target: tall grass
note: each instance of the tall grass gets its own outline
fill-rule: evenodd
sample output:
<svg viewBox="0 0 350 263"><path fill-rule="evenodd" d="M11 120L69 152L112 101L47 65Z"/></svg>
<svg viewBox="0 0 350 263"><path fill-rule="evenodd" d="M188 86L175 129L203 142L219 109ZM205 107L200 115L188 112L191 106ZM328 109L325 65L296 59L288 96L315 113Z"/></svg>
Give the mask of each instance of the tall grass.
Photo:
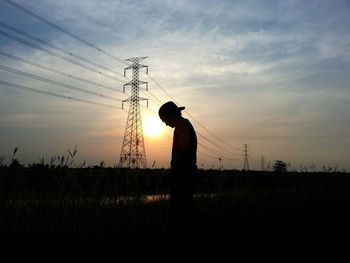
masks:
<svg viewBox="0 0 350 263"><path fill-rule="evenodd" d="M125 203L101 202L104 198L113 198L123 196L141 196L149 194L168 194L168 170L138 170L103 168L70 168L62 166L53 168L0 168L0 226L1 240L5 241L2 256L20 259L34 258L43 262L80 260L99 261L123 261L141 259L161 259L166 262L174 251L170 245L168 223L168 200L160 200L153 202L145 202L141 197L138 201ZM275 260L282 262L307 262L334 258L334 251L341 251L342 240L347 240L349 234L350 180L349 174L341 173L284 173L199 170L197 193L216 193L210 197L203 195L195 199L195 233L193 253L196 258L213 256L217 259L221 257L240 261L252 258ZM330 249L335 246L336 250Z"/></svg>

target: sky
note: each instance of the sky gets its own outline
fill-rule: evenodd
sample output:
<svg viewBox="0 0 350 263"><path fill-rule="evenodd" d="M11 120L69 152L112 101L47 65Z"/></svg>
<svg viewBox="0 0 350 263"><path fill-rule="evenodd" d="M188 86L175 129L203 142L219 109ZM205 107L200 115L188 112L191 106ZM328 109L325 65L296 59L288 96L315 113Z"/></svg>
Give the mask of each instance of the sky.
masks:
<svg viewBox="0 0 350 263"><path fill-rule="evenodd" d="M76 167L85 160L90 166L104 161L109 167L118 164L129 106L121 101L130 97L130 88L123 94L123 85L131 79L130 71L123 77L124 68L129 65L124 60L131 57L148 56L141 63L149 67L149 75L141 68L140 80L149 82L149 92L142 86L139 95L150 100L148 109L144 100L140 102L143 122L145 126L150 118L158 118L157 113L161 104L171 100L187 108L183 115L192 122L198 137L198 167L205 168L242 169L244 164L244 144L248 144L248 158L250 169L260 170L263 156L265 167L272 167L275 160L282 160L290 164L290 169L322 170L324 166L350 171L350 2L346 0L301 0L265 1L185 0L181 1L159 0L140 1L94 0L54 0L12 1L85 41L113 55L114 59L2 0L0 4L0 130L0 155L9 163L14 148L18 147L17 158L24 164L36 162L43 156L47 162L54 155L65 155L77 145ZM161 134L157 136L144 135L148 166L169 168L173 129L164 126ZM29 78L29 74L86 90L95 95ZM36 89L91 102L87 103L36 93L27 89ZM23 60L37 63L44 67L67 73L66 76L23 62ZM105 67L98 68L81 60L77 56ZM69 75L90 81L89 83L69 77ZM27 90L15 88L12 84L24 86ZM24 32L42 42L35 41L22 33ZM90 82L98 83L104 87L94 85Z"/></svg>

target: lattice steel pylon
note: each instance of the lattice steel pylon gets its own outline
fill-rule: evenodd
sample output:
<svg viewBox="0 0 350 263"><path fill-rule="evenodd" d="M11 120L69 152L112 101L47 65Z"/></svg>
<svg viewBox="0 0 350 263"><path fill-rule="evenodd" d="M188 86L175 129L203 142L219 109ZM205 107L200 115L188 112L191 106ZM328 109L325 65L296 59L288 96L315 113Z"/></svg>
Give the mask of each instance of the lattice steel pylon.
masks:
<svg viewBox="0 0 350 263"><path fill-rule="evenodd" d="M123 142L120 155L119 167L124 168L147 168L146 156L143 133L142 125L142 121L140 109L140 100L146 100L148 105L148 99L139 97L139 88L140 84L146 84L146 90L148 90L148 83L143 81L139 81L139 68L146 68L146 74L148 74L148 66L142 65L138 63L148 57L136 57L125 60L133 63L130 66L124 69L124 77L126 74L126 70L132 69L132 80L125 84L124 83L123 92L125 92L125 87L131 85L131 96L127 99L122 101L122 108L124 108L124 102L130 102Z"/></svg>
<svg viewBox="0 0 350 263"><path fill-rule="evenodd" d="M248 154L248 145L246 144L243 145L244 149L244 169L245 171L249 171L249 167Z"/></svg>

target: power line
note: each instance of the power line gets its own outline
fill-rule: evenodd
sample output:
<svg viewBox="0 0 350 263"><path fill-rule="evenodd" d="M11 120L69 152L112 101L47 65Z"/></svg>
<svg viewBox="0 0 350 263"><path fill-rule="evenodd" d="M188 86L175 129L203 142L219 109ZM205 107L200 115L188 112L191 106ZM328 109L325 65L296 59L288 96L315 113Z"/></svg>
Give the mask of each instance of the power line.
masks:
<svg viewBox="0 0 350 263"><path fill-rule="evenodd" d="M55 93L32 88L25 86L7 82L3 81L0 81L0 85L2 85L13 88L20 89L33 92L55 97L72 100L89 104L94 105L110 108L123 110L121 108L115 107L116 106L101 103L90 101L82 99L69 96L67 96Z"/></svg>
<svg viewBox="0 0 350 263"><path fill-rule="evenodd" d="M216 152L221 155L219 156L222 157L226 159L234 160L238 160L234 158L232 158L227 156L227 154L234 155L240 155L240 154L228 152L224 153L222 150L222 148L220 145L219 148L221 150L216 150L203 144L203 143L198 142L198 145L203 146L201 147L205 148L211 152ZM207 138L197 131L196 130L196 134L200 137L207 141L216 146L219 146L214 142ZM142 106L141 104L141 107L146 108L152 112L153 113L157 115L159 114L154 110L148 107ZM171 139L170 136L169 138ZM216 156L215 158L217 158Z"/></svg>
<svg viewBox="0 0 350 263"><path fill-rule="evenodd" d="M221 158L222 158L235 161L239 159L232 158L227 156L227 153L225 153L219 150L216 150L203 144L203 143L198 142L198 145L211 152L211 153L215 152L219 154ZM157 115L158 113L154 110L148 107L147 107L140 105L142 107L147 109L153 113ZM213 157L211 158L218 159L218 157L211 156ZM202 135L197 132L196 132L198 135L202 137ZM171 137L167 136L169 139L173 139ZM237 155L239 154L235 154L233 155Z"/></svg>
<svg viewBox="0 0 350 263"><path fill-rule="evenodd" d="M229 144L228 144L224 141L209 130L194 117L186 110L185 111L188 115L190 117L199 125L205 130L212 136L223 144L225 147L230 146L230 147L235 149L236 150L240 149L240 148L233 146ZM152 81L166 94L169 98L177 104L179 104L162 86L151 76L149 76ZM222 146L220 145L220 147L224 147ZM209 142L213 143L212 141Z"/></svg>
<svg viewBox="0 0 350 263"><path fill-rule="evenodd" d="M154 110L148 106L145 106L140 104L140 107L144 108L150 111L156 115L158 115L158 113Z"/></svg>
<svg viewBox="0 0 350 263"><path fill-rule="evenodd" d="M112 74L116 74L121 76L124 77L124 76L119 73L117 73L110 69L104 66L89 60L85 58L68 51L64 49L51 44L43 40L33 36L31 34L24 32L5 23L1 21L0 22L0 26L1 26L7 29L15 32L19 34L27 37L42 44L46 45L54 49L81 60L87 63L98 67L108 71L112 73Z"/></svg>
<svg viewBox="0 0 350 263"><path fill-rule="evenodd" d="M55 69L39 64L40 63L30 61L4 52L0 51L0 55L28 64L54 73L64 76L81 81L87 83L100 87L117 92L122 93L120 94L125 94L120 90L104 85L76 76L72 74L68 73Z"/></svg>
<svg viewBox="0 0 350 263"><path fill-rule="evenodd" d="M222 148L222 146L214 142L208 138L197 131L196 132L198 135L200 137L219 148L223 150L228 154L235 155L240 155L237 153L230 152Z"/></svg>
<svg viewBox="0 0 350 263"><path fill-rule="evenodd" d="M78 66L82 67L91 71L120 82L123 82L123 80L121 80L112 76L111 76L93 68L82 64L74 60L68 58L56 53L46 49L38 46L23 39L12 35L4 31L0 30L0 34L1 34L16 41L21 42L21 43L49 54L53 56L57 57L61 59L69 62Z"/></svg>
<svg viewBox="0 0 350 263"><path fill-rule="evenodd" d="M211 140L197 131L196 132L197 134L205 140L214 145L218 147L223 150L229 154L236 155L240 155L236 153L234 153L225 149L223 149L223 146L216 143ZM211 132L203 125L201 123L185 110L186 113L197 123L203 128L211 135L226 145L226 143L214 134ZM156 81L150 75L151 80L159 87L161 88L168 97L176 103L178 104L166 90ZM150 94L160 102L160 106L162 104L160 100L152 94ZM236 148L240 150L242 148ZM234 148L236 147L232 146L230 146Z"/></svg>
<svg viewBox="0 0 350 263"><path fill-rule="evenodd" d="M80 42L108 56L109 57L114 59L123 64L128 65L125 61L119 58L104 50L93 44L70 32L66 30L52 22L48 20L28 9L10 0L2 0L5 2L9 4L27 14L38 19L46 24L51 26L60 31L66 34Z"/></svg>
<svg viewBox="0 0 350 263"><path fill-rule="evenodd" d="M74 86L70 85L60 82L49 79L25 72L17 70L4 66L0 64L0 69L19 75L27 77L41 81L52 84L62 87L92 95L99 97L107 98L108 99L118 101L123 101L120 99L116 98L106 95L87 90Z"/></svg>
<svg viewBox="0 0 350 263"><path fill-rule="evenodd" d="M240 149L236 147L229 144L228 144L224 141L209 130L195 118L185 110L186 113L198 124L211 135L226 146L229 146L235 149Z"/></svg>
<svg viewBox="0 0 350 263"><path fill-rule="evenodd" d="M30 10L10 0L2 0L9 4L29 15L36 18L45 23L53 27L62 32L79 41L104 54L122 63L127 64L124 60L121 59L116 57L108 52L87 41L76 35L68 31L48 20L44 18ZM212 136L222 143L227 147L228 146L235 148L237 148L225 142L220 138L210 131L203 125L191 115L186 111L185 111L191 118L203 128ZM172 97L155 79L150 76L154 83L162 89L164 93L176 103L176 101ZM101 72L98 73L101 74Z"/></svg>
<svg viewBox="0 0 350 263"><path fill-rule="evenodd" d="M209 158L216 160L220 159L219 158L209 154L201 152L202 151L197 151L199 155L202 155Z"/></svg>
<svg viewBox="0 0 350 263"><path fill-rule="evenodd" d="M187 111L185 110L186 113L199 125L205 130L212 136L219 141L225 145L226 147L229 146L235 149L236 150L241 149L239 148L228 144L220 138L210 131L202 124ZM156 81L153 77L149 75L150 79L166 94L169 98L177 104L178 104L174 98ZM204 139L209 142L221 148L224 146L219 145L211 140L202 135L197 131L197 134ZM231 152L229 153L232 154L237 155ZM226 149L225 151L227 151Z"/></svg>
<svg viewBox="0 0 350 263"><path fill-rule="evenodd" d="M13 2L8 0L3 0L25 12L52 26L61 31L91 47L95 48L99 51L101 51L101 49L82 39L81 38L74 35L51 22L45 19L23 7ZM187 111L185 111L191 118L215 138L221 142L227 147L227 143L222 140L214 134L211 132ZM175 102L177 102L176 101L154 78L150 76L151 80L159 87L163 90L164 93ZM157 101L158 99L152 94L156 99ZM71 53L67 52L65 52L69 54Z"/></svg>
<svg viewBox="0 0 350 263"><path fill-rule="evenodd" d="M220 145L214 142L208 138L197 131L196 130L197 135L202 138L206 141L219 148L221 150L214 150L214 149L204 145L200 143L197 143L208 150L212 152L214 151L220 154L221 156L222 157L226 159L236 160L238 160L230 157L227 157L227 154L232 155L239 155L241 154L231 152L225 149ZM159 102L158 98L153 95L153 97L157 99ZM156 114L157 114L154 110L153 112ZM227 153L223 153L223 151L225 152Z"/></svg>
<svg viewBox="0 0 350 263"><path fill-rule="evenodd" d="M169 98L177 104L178 104L176 100L160 85L152 76L148 75L151 80L166 94Z"/></svg>
<svg viewBox="0 0 350 263"><path fill-rule="evenodd" d="M153 100L158 106L162 105L162 103L152 92L148 90L147 93L148 94L152 96L154 100ZM144 93L145 93L145 91L141 89L141 92Z"/></svg>
<svg viewBox="0 0 350 263"><path fill-rule="evenodd" d="M224 158L230 160L235 160L235 161L239 159L232 158L227 156L223 154L222 153L222 152L216 150L206 146L199 142L198 141L198 145L210 151L211 153L216 152L221 156L218 157Z"/></svg>
<svg viewBox="0 0 350 263"><path fill-rule="evenodd" d="M229 157L224 153L220 151L214 149L207 146L202 143L198 142L198 145L211 152L211 153L214 152L218 153L220 156L222 158L234 161L239 160L234 158ZM158 113L154 110L148 107L147 107L140 105L142 107L147 109L153 113L157 115ZM214 156L206 154L208 156L210 156L210 158L217 159L219 158ZM171 140L172 138L170 136L166 136L167 138ZM197 131L196 133L198 133Z"/></svg>
<svg viewBox="0 0 350 263"><path fill-rule="evenodd" d="M64 33L81 42L112 58L113 58L124 64L128 64L122 60L118 58L85 40L77 36L62 28L42 17L27 9L20 5L9 0L3 0L6 2L26 13L34 17ZM43 43L69 55L77 58L83 60L83 61L99 67L109 71L115 73L109 69L96 63L90 61L82 57L75 55L70 52L65 51L65 50L54 46L46 42L34 37L30 36L30 35L16 29L16 32L31 38L39 42ZM226 145L228 144L211 132L196 119L190 114L186 111L187 114L193 119L203 128L208 132L215 138ZM154 83L156 83L163 91L169 97L176 102L168 92L156 81L151 77ZM151 95L161 104L160 100L152 94ZM93 71L98 73L104 76L104 73L93 70ZM21 43L29 44L29 43L23 40L22 39ZM54 53L50 52L44 51L54 56ZM62 57L55 53L56 57L58 55L62 59L68 60ZM205 136L201 136L206 139L210 142L213 143L210 139L209 141ZM14 30L15 29L8 26L6 28ZM5 33L5 35L14 39L13 37ZM73 63L79 65L80 63L75 62ZM36 45L30 44L33 47ZM45 49L40 48L41 51ZM111 76L105 75L109 78ZM69 59L68 61L72 63ZM90 70L92 68L87 68ZM5 32L0 32L1 33Z"/></svg>
<svg viewBox="0 0 350 263"><path fill-rule="evenodd" d="M219 151L211 149L212 148L207 147L204 145L198 142L198 145L204 148L205 149L209 150L211 152L213 151L218 152L220 153L220 157L214 156L207 153L205 153L201 151L197 150L198 154L200 154L208 157L212 159L218 160L220 158L227 159L233 161L239 160L237 159L232 158L222 155L223 154L219 152ZM165 136L169 139L171 140L173 139L169 136Z"/></svg>

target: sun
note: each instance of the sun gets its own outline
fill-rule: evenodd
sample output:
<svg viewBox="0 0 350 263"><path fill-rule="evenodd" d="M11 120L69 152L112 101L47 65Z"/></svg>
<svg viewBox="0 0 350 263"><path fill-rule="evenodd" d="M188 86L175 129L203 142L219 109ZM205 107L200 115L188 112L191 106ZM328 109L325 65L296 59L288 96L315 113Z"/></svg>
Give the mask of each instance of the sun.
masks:
<svg viewBox="0 0 350 263"><path fill-rule="evenodd" d="M155 137L160 135L162 133L164 125L162 123L159 118L151 117L149 117L145 119L143 127L144 133L146 135L151 137Z"/></svg>

